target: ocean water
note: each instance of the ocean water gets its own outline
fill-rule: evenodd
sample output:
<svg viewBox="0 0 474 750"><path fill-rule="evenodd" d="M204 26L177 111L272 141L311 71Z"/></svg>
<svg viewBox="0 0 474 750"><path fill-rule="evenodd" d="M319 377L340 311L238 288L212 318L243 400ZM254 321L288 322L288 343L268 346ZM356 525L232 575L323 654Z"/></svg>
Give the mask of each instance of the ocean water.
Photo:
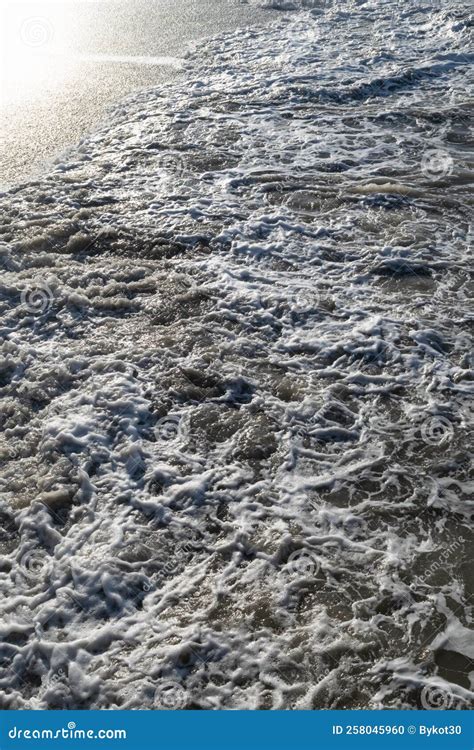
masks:
<svg viewBox="0 0 474 750"><path fill-rule="evenodd" d="M471 576L473 364L470 295L472 245L472 14L464 1L422 2L380 0L323 2L261 2L280 11L269 26L229 33L195 47L178 79L121 102L105 125L85 138L48 172L1 195L1 315L0 704L3 708L242 709L396 708L469 708L473 695L472 580Z"/></svg>

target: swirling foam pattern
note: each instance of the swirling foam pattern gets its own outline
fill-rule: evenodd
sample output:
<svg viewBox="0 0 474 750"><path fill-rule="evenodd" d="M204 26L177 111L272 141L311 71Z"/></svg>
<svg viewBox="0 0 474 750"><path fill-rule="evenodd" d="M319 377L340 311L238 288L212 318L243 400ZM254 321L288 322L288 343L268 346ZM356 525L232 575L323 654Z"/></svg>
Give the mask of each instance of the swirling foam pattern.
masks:
<svg viewBox="0 0 474 750"><path fill-rule="evenodd" d="M472 698L469 579L466 565L469 536L473 368L468 287L472 246L472 124L468 93L472 84L471 17L463 2L447 0L441 4L381 1L272 4L284 9L268 27L236 33L203 44L189 56L183 78L123 101L103 127L85 139L43 178L1 195L1 361L0 701L7 708L466 708Z"/></svg>

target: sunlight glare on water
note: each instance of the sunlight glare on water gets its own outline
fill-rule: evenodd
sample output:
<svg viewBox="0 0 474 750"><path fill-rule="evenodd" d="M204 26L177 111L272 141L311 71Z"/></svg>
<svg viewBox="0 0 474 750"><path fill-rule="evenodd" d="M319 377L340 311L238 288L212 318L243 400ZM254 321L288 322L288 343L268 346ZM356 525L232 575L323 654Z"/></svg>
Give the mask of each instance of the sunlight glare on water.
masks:
<svg viewBox="0 0 474 750"><path fill-rule="evenodd" d="M250 6L230 6L222 0L172 0L65 0L45 1L0 0L0 121L3 154L0 159L0 183L32 175L44 163L55 157L103 119L108 106L137 90L154 87L180 69L183 55L188 41L269 17Z"/></svg>
<svg viewBox="0 0 474 750"><path fill-rule="evenodd" d="M60 50L64 59L68 50L55 47L61 40L65 14L65 7L59 4L49 5L47 15L43 3L4 3L2 9L2 77L2 104L45 94L43 90L45 86L52 87L67 76L67 67L62 60L60 65L51 66L51 57Z"/></svg>

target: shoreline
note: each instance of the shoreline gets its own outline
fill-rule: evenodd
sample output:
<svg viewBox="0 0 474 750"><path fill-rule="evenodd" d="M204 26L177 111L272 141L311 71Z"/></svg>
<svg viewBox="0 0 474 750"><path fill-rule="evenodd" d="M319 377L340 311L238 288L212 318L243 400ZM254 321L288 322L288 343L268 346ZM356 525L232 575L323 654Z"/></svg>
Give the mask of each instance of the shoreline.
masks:
<svg viewBox="0 0 474 750"><path fill-rule="evenodd" d="M159 4L143 6L141 0L133 0L130 5L138 15L135 22L138 45L122 49L110 35L110 30L96 31L97 41L88 40L88 32L95 26L118 23L106 5L101 13L91 3L85 7L89 16L77 33L78 41L69 39L75 11L74 2L68 9L68 25L59 11L57 18L37 4L34 18L21 18L5 16L4 36L10 36L11 60L6 47L3 62L3 100L0 110L0 122L3 138L0 156L0 189L6 189L39 177L81 140L100 126L121 101L142 91L157 87L181 75L175 61L182 59L194 45L226 30L231 31L251 23L258 25L267 23L271 13L254 6L225 4L225 22L221 15L224 9L216 0L210 0L197 18L190 0L182 0L174 5L168 31L166 11ZM157 33L145 29L148 14L156 25ZM110 3L110 7L121 7L124 3ZM61 44L70 50L61 53ZM20 64L20 73L14 70Z"/></svg>

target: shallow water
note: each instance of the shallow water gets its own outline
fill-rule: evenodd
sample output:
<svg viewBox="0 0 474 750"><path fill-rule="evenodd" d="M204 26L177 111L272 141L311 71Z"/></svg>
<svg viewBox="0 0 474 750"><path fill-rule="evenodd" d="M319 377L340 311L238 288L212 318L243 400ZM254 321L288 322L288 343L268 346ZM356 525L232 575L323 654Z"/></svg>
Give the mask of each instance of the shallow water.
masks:
<svg viewBox="0 0 474 750"><path fill-rule="evenodd" d="M1 88L0 111L0 189L19 181L38 176L54 159L104 119L111 106L130 93L152 87L177 75L190 42L248 25L254 27L268 20L271 14L258 7L219 0L86 0L6 0L0 6L0 76Z"/></svg>
<svg viewBox="0 0 474 750"><path fill-rule="evenodd" d="M472 347L469 291L472 244L472 57L468 49L473 20L462 2L425 5L387 1L288 10L271 27L229 34L201 46L189 60L184 79L131 98L118 107L112 119L40 180L19 187L2 197L2 484L0 697L7 708L467 708L472 700L472 578L467 567L472 509Z"/></svg>

